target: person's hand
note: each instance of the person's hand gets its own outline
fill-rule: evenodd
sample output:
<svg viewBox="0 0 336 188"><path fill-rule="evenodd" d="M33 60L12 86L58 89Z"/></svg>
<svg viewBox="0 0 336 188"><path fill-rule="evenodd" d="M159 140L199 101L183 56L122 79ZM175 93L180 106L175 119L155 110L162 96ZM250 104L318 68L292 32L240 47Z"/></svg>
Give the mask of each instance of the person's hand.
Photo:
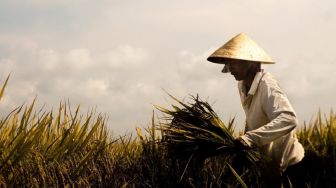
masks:
<svg viewBox="0 0 336 188"><path fill-rule="evenodd" d="M235 139L234 142L235 147L236 147L241 150L245 150L250 149L252 148L240 137L239 137Z"/></svg>

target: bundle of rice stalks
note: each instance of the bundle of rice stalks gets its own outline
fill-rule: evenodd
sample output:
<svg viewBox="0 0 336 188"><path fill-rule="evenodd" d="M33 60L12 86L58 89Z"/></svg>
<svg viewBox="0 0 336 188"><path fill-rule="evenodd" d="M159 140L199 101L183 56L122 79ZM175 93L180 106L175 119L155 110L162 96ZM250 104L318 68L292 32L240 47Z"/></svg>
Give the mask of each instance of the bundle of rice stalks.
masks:
<svg viewBox="0 0 336 188"><path fill-rule="evenodd" d="M172 105L173 109L172 111L162 107L157 107L160 111L166 114L164 118L168 123L161 124L160 128L162 132L162 141L168 148L171 153L180 158L188 157L192 154L202 156L206 158L218 155L230 155L235 154L246 155L246 157L252 161L258 161L258 155L255 151L240 147L236 143L234 135L233 137L234 127L234 119L230 120L227 127L214 111L208 103L199 99L197 95L196 97L190 96L194 103L184 103L170 95L173 99L179 103L182 107Z"/></svg>
<svg viewBox="0 0 336 188"><path fill-rule="evenodd" d="M166 123L161 123L159 128L162 133L162 139L161 144L165 146L169 155L175 158L185 160L189 160L192 158L198 158L202 162L207 158L220 155L227 157L228 161L233 158L239 156L239 159L242 164L253 164L259 160L259 156L256 151L240 147L236 143L234 135L233 137L234 128L233 124L235 119L230 120L227 126L224 124L208 103L201 100L197 96L195 97L191 96L193 103L185 103L168 94L171 97L181 105L181 107L174 105L172 110L157 106L157 109L165 114L164 119L167 120Z"/></svg>

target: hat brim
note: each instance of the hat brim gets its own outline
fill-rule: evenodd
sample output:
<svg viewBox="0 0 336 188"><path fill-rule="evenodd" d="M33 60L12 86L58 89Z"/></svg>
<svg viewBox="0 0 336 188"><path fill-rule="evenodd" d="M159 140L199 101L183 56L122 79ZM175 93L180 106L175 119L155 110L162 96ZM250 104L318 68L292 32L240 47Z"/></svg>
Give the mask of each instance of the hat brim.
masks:
<svg viewBox="0 0 336 188"><path fill-rule="evenodd" d="M262 64L272 64L276 63L272 61L273 62L259 61L255 61L243 59L233 58L221 57L211 56L207 58L207 61L218 64L226 64L228 61L233 60L238 60L250 62L258 62Z"/></svg>

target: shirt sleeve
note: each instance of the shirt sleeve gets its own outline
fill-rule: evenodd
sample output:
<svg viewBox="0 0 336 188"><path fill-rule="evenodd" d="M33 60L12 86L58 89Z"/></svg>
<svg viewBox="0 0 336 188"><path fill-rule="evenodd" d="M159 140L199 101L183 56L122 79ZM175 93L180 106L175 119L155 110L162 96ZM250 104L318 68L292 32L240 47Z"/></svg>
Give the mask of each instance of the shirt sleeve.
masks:
<svg viewBox="0 0 336 188"><path fill-rule="evenodd" d="M285 135L292 131L298 124L297 118L295 113L287 97L281 90L275 80L271 80L270 82L262 81L259 86L261 90L262 94L261 101L261 105L264 112L270 121L270 122L254 130L248 131L241 138L251 147L255 146L259 147L263 145L268 144L273 141L280 137Z"/></svg>

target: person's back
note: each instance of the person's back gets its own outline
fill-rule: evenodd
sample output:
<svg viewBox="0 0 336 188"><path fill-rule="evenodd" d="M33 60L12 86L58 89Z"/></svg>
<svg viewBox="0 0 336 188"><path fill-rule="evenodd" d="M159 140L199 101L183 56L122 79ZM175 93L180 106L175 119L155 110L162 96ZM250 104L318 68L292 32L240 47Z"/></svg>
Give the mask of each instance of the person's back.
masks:
<svg viewBox="0 0 336 188"><path fill-rule="evenodd" d="M245 134L242 138L250 147L257 147L264 156L269 157L271 165L280 172L284 172L287 167L295 164L301 161L304 156L304 150L302 145L298 141L296 135L296 128L298 124L297 118L295 112L290 103L287 97L283 92L274 78L270 73L264 72L258 72L256 75L251 88L246 97L245 95L240 82L238 85L239 91L246 116L246 122L247 124ZM251 97L251 101L245 100Z"/></svg>

